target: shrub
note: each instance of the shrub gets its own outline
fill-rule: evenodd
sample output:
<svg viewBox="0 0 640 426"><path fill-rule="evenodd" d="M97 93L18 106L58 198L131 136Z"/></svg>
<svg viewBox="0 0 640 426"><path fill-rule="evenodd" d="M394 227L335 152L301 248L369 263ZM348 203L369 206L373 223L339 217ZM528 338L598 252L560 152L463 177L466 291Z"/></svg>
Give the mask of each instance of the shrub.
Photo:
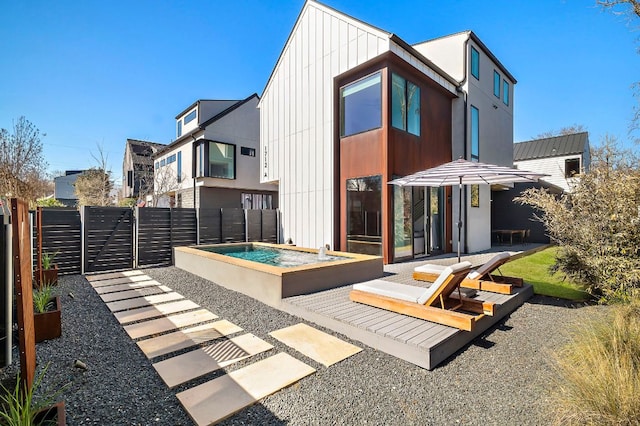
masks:
<svg viewBox="0 0 640 426"><path fill-rule="evenodd" d="M555 355L557 377L551 405L556 410L556 423L561 424L598 424L633 425L640 424L640 344L640 302L636 299L633 303L625 305L613 305L606 314L592 318L572 331L570 342Z"/></svg>
<svg viewBox="0 0 640 426"><path fill-rule="evenodd" d="M591 170L579 177L571 193L557 197L541 189L526 190L516 201L536 207L540 212L536 217L544 224L552 241L559 245L555 268L575 279L585 283L589 292L605 300L628 299L640 290L640 172L636 158L632 153L618 149L615 139L606 139L603 147L594 152Z"/></svg>
<svg viewBox="0 0 640 426"><path fill-rule="evenodd" d="M49 307L52 303L53 293L53 288L51 285L45 284L38 289L33 291L33 300L34 308L35 312L39 313L43 313L47 311Z"/></svg>

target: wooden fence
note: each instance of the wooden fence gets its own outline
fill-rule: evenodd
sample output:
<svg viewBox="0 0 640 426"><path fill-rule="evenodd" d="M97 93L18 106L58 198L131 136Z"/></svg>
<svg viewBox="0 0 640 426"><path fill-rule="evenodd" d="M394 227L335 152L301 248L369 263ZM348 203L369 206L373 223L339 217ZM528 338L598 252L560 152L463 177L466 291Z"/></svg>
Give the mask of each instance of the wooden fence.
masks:
<svg viewBox="0 0 640 426"><path fill-rule="evenodd" d="M81 214L76 209L56 208L39 208L38 213L39 217L33 230L36 244L41 244L42 252L56 253L55 261L58 265L60 274L72 274L127 269L137 266L169 265L173 263L173 247L200 244L214 244L235 242L258 241L278 243L279 216L277 210L151 208L84 207ZM39 250L34 250L35 259Z"/></svg>

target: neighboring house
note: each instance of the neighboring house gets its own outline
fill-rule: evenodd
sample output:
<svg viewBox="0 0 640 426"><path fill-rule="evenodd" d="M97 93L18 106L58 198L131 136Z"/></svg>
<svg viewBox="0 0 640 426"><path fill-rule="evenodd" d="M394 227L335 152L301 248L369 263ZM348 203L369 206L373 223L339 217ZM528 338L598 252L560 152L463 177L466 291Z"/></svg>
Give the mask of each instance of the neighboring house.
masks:
<svg viewBox="0 0 640 426"><path fill-rule="evenodd" d="M382 255L387 263L429 254L456 250L458 192L447 188L401 188L386 184L390 180L462 157L472 160L511 166L513 143L513 86L517 82L474 33L469 31L411 46L396 35L374 27L313 0L307 0L304 5L264 90L260 103L261 147L261 180L279 185L283 239L305 247L319 247L329 244L335 249ZM491 246L490 190L482 187L472 198L470 191L464 196L463 251L478 251Z"/></svg>
<svg viewBox="0 0 640 426"><path fill-rule="evenodd" d="M177 139L154 155L155 191L160 201L157 206L209 208L236 208L265 209L278 208L277 186L269 183L260 183L259 150L259 113L257 106L259 98L256 93L243 100L199 100L177 115Z"/></svg>
<svg viewBox="0 0 640 426"><path fill-rule="evenodd" d="M75 193L75 187L74 185L77 179L85 170L69 170L62 176L54 177L54 198L63 204L68 207L73 207L77 206L78 198Z"/></svg>
<svg viewBox="0 0 640 426"><path fill-rule="evenodd" d="M123 166L123 175L122 190L121 194L123 198L138 198L140 194L141 189L144 197L153 190L153 176L154 172L152 155L167 146L166 145L158 143L133 139L127 139L124 153Z"/></svg>
<svg viewBox="0 0 640 426"><path fill-rule="evenodd" d="M591 159L588 132L572 134L521 142L514 144L514 165L518 168L548 174L543 180L561 188L567 192L571 192L576 179L582 174L589 171Z"/></svg>

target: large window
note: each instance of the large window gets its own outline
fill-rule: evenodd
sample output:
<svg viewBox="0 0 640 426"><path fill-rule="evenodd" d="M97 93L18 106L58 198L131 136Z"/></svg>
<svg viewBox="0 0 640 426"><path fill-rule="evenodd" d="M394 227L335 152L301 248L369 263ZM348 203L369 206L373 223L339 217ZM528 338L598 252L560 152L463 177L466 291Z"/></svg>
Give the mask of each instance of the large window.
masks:
<svg viewBox="0 0 640 426"><path fill-rule="evenodd" d="M381 127L381 76L379 72L368 77L346 86L341 89L341 136L347 136Z"/></svg>
<svg viewBox="0 0 640 426"><path fill-rule="evenodd" d="M197 174L198 177L209 177L229 179L235 179L235 145L220 142L208 141L204 141L198 145L196 152Z"/></svg>
<svg viewBox="0 0 640 426"><path fill-rule="evenodd" d="M184 117L184 124L187 124L196 118L196 111L195 109L192 111Z"/></svg>
<svg viewBox="0 0 640 426"><path fill-rule="evenodd" d="M475 78L479 80L479 52L473 47L471 47L471 73Z"/></svg>
<svg viewBox="0 0 640 426"><path fill-rule="evenodd" d="M496 96L499 100L500 96L500 86L501 78L500 74L496 71L494 69L494 79L493 88L494 96Z"/></svg>
<svg viewBox="0 0 640 426"><path fill-rule="evenodd" d="M392 74L392 126L399 129L407 131L418 136L420 135L420 88L411 82L401 77L396 74Z"/></svg>
<svg viewBox="0 0 640 426"><path fill-rule="evenodd" d="M471 161L479 161L479 110L475 107L471 105Z"/></svg>
<svg viewBox="0 0 640 426"><path fill-rule="evenodd" d="M509 105L509 90L510 86L508 82L505 79L503 82L503 101L505 105Z"/></svg>
<svg viewBox="0 0 640 426"><path fill-rule="evenodd" d="M381 222L382 198L382 179L380 175L358 178L348 179L346 183L347 188L347 250L351 252L376 255L382 255L382 226Z"/></svg>
<svg viewBox="0 0 640 426"><path fill-rule="evenodd" d="M393 185L394 214L394 259L398 259L413 256L413 225L412 202L412 188L408 186L401 186Z"/></svg>

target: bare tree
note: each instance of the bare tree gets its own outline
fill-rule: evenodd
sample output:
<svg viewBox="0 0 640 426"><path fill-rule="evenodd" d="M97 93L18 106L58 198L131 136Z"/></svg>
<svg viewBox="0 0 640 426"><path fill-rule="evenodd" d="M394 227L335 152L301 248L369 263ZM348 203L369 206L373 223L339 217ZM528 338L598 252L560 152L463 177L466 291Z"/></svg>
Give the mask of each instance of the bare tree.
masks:
<svg viewBox="0 0 640 426"><path fill-rule="evenodd" d="M108 157L106 156L102 147L98 144L98 155L91 154L98 164L98 166L85 171L78 177L74 186L79 205L100 206L108 206L113 204L113 200L111 193L113 186L113 181L111 177L111 172L108 168Z"/></svg>
<svg viewBox="0 0 640 426"><path fill-rule="evenodd" d="M164 166L155 170L153 181L152 202L152 206L156 207L160 201L181 188L181 187L176 170L172 167L168 166ZM180 178L180 182L186 178L184 174Z"/></svg>
<svg viewBox="0 0 640 426"><path fill-rule="evenodd" d="M574 125L562 127L558 130L547 131L539 134L533 139L541 139L554 137L559 136L563 136L578 133L586 132L588 130L581 124L572 124Z"/></svg>
<svg viewBox="0 0 640 426"><path fill-rule="evenodd" d="M46 195L48 188L47 184L48 178L46 174L47 164L44 158L40 131L22 115L13 124L12 134L6 129L0 129L0 195L23 198L33 204L38 197Z"/></svg>

